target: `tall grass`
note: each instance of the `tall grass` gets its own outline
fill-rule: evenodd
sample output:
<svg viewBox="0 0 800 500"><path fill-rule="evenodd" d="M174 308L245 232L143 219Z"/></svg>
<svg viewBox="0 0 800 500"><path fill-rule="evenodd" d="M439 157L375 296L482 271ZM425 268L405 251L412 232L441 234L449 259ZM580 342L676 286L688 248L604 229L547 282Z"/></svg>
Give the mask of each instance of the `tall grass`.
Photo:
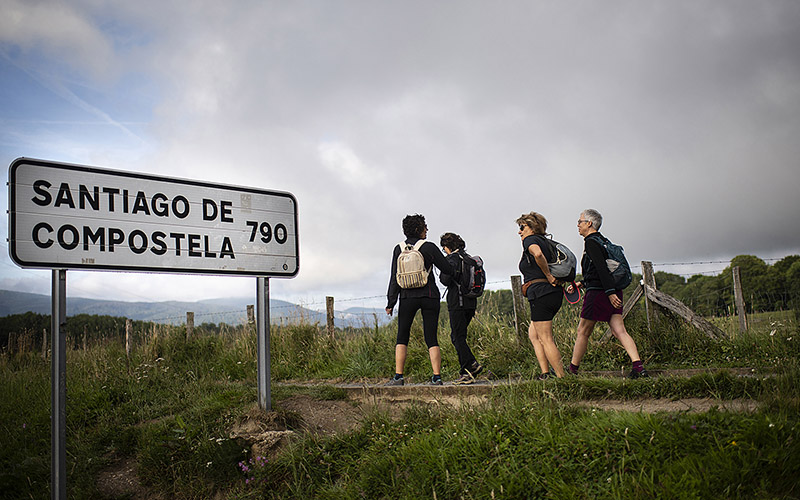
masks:
<svg viewBox="0 0 800 500"><path fill-rule="evenodd" d="M431 497L435 491L438 498L518 498L578 496L583 498L668 496L688 486L702 499L713 490L732 497L797 495L797 491L782 477L798 472L798 332L793 317L774 315L753 322L752 332L716 342L688 327L664 321L649 333L643 316L634 314L626 323L648 365L661 368L694 366L770 368L778 375L767 378L742 378L719 372L686 379L657 379L633 382L590 377L520 385L497 391L486 407L440 410L424 406L412 408L400 422L375 413L354 433L329 439L307 437L276 461L258 465L258 482L245 484L238 463L252 459L244 443L228 437L232 423L250 410L257 399L255 333L244 327L216 336L201 333L187 341L181 327L164 328L158 336L143 335L129 358L120 342L107 342L67 352L67 467L70 498L98 498L97 479L101 471L124 457L135 458L141 483L168 498L208 498L221 491L224 497L257 497L351 498L367 491L367 497L408 498ZM50 362L32 351L0 357L0 489L4 498L48 498L50 471ZM332 338L318 325L273 326L271 341L273 380L382 380L394 371L395 323L337 332ZM578 398L692 397L753 398L763 401L763 409L755 415L717 413L678 416L593 412L569 405ZM519 342L510 319L479 313L470 327L470 343L477 357L499 377L527 377L539 370L531 346ZM585 370L617 369L630 363L614 339L600 346L592 344L581 368ZM406 371L411 381L428 379L430 366L419 323L414 322ZM555 339L568 360L578 312L566 306L555 322ZM443 309L440 332L445 377L455 377L458 367ZM292 390L274 385L273 400L279 404ZM749 473L756 465L767 472L764 481ZM342 397L335 391L318 391L314 397ZM685 452L673 443L688 442Z"/></svg>

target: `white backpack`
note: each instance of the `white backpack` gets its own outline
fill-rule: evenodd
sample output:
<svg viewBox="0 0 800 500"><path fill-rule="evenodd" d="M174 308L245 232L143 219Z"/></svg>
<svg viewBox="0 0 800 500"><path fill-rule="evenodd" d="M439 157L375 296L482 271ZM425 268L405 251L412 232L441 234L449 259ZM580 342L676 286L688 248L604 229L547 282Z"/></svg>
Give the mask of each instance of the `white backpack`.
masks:
<svg viewBox="0 0 800 500"><path fill-rule="evenodd" d="M426 241L421 239L413 245L408 244L404 241L399 243L401 252L397 259L397 268L396 279L399 286L404 289L415 288L420 288L426 285L430 271L425 268L424 258L419 249Z"/></svg>

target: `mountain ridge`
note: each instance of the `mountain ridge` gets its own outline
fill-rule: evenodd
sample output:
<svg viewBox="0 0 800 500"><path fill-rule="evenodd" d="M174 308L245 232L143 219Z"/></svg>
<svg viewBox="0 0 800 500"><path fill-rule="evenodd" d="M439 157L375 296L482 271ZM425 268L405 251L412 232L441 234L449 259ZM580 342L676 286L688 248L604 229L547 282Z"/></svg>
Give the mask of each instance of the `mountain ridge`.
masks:
<svg viewBox="0 0 800 500"><path fill-rule="evenodd" d="M255 304L255 297L238 297L207 299L193 302L186 301L134 302L93 299L67 296L67 317L81 314L124 317L134 320L149 321L168 324L181 324L186 322L186 312L193 312L196 325L207 323L238 325L245 323L247 319L247 305ZM50 315L52 308L50 295L0 289L0 317L29 312ZM326 317L325 313L306 308L286 301L270 298L270 319L273 324L291 324L299 322L326 324ZM377 322L382 325L390 320L381 308L352 307L334 312L334 324L338 327L353 327L372 326Z"/></svg>

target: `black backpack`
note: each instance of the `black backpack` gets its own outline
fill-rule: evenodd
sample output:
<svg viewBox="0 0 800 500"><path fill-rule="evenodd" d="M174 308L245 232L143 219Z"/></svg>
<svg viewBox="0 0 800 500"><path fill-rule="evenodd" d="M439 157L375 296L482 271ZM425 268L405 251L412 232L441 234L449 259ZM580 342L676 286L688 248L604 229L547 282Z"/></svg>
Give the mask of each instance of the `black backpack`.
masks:
<svg viewBox="0 0 800 500"><path fill-rule="evenodd" d="M482 260L480 256L471 256L461 249L461 264L460 277L458 285L459 293L462 297L476 298L482 295L485 288L486 278Z"/></svg>
<svg viewBox="0 0 800 500"><path fill-rule="evenodd" d="M606 264L611 274L617 289L624 289L630 285L632 281L632 273L628 262L624 254L623 246L614 244L606 237L595 236L595 239L606 249L607 255Z"/></svg>

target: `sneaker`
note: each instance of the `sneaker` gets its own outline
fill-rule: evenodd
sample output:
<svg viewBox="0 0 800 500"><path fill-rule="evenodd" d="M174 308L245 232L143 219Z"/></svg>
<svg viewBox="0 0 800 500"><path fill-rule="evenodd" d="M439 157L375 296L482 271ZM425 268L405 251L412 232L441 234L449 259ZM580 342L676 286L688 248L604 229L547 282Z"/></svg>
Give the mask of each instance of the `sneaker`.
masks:
<svg viewBox="0 0 800 500"><path fill-rule="evenodd" d="M466 370L468 374L474 378L479 374L482 372L484 367L478 363L477 364L477 361L472 364L471 368L467 369L464 370Z"/></svg>
<svg viewBox="0 0 800 500"><path fill-rule="evenodd" d="M475 378L471 375L468 373L464 373L466 374L463 374L457 379L453 382L453 384L458 385L464 385L471 384L475 382Z"/></svg>
<svg viewBox="0 0 800 500"><path fill-rule="evenodd" d="M632 379L645 378L650 378L650 376L648 372L644 369L643 369L639 372L635 371L631 371L628 377L628 378Z"/></svg>
<svg viewBox="0 0 800 500"><path fill-rule="evenodd" d="M548 379L551 377L550 373L541 373L543 374L539 374L536 378L536 380L541 381L543 381Z"/></svg>
<svg viewBox="0 0 800 500"><path fill-rule="evenodd" d="M439 386L443 385L443 382L440 376L438 378L434 376L429 383L429 385L439 385Z"/></svg>
<svg viewBox="0 0 800 500"><path fill-rule="evenodd" d="M404 384L404 378L395 379L397 378L392 377L388 382L383 385L388 386L403 386Z"/></svg>

